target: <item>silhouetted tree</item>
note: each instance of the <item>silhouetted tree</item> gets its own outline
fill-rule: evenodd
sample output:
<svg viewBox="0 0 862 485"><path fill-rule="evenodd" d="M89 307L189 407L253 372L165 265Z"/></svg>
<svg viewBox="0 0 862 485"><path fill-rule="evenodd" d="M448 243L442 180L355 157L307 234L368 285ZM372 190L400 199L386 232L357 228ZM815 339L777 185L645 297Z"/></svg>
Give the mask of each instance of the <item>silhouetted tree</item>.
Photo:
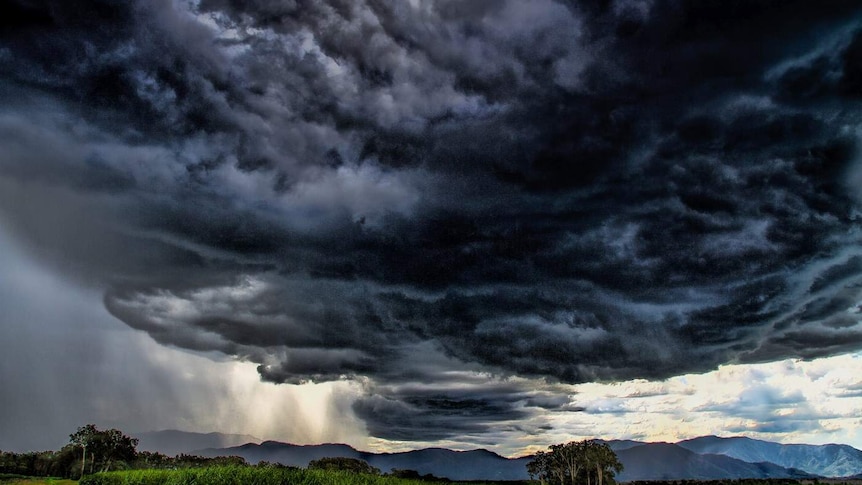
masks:
<svg viewBox="0 0 862 485"><path fill-rule="evenodd" d="M386 475L397 478L437 482L450 482L451 480L447 478L438 477L432 474L421 475L418 471L410 469L398 469L394 468Z"/></svg>
<svg viewBox="0 0 862 485"><path fill-rule="evenodd" d="M610 485L614 483L615 473L622 471L623 467L616 455L606 443L592 440L551 445L548 452L539 452L527 465L527 471L533 479L538 479L542 485L574 485L579 484L594 485Z"/></svg>

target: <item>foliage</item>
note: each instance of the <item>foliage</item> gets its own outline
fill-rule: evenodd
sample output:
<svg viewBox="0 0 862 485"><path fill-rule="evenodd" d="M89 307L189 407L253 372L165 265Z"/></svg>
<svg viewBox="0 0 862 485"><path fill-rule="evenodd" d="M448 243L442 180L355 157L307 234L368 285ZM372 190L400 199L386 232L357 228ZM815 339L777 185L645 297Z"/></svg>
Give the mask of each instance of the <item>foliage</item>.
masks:
<svg viewBox="0 0 862 485"><path fill-rule="evenodd" d="M70 477L69 473L75 463L80 464L74 449L68 446L58 451L49 451L18 453L0 451L0 474L13 474L23 476L43 476Z"/></svg>
<svg viewBox="0 0 862 485"><path fill-rule="evenodd" d="M216 466L243 466L247 464L244 458L236 456L208 458L192 455L181 454L174 457L169 457L160 453L136 451L138 440L127 436L117 429L101 430L89 423L70 435L70 443L58 451L50 451L18 453L0 451L0 474L16 475L23 477L52 477L79 478L83 474L101 471L137 469L169 469ZM282 465L270 464L269 466L278 467Z"/></svg>
<svg viewBox="0 0 862 485"><path fill-rule="evenodd" d="M45 478L41 478L23 477L0 474L0 484L7 485L76 485L77 482L69 480L51 477Z"/></svg>
<svg viewBox="0 0 862 485"><path fill-rule="evenodd" d="M308 465L308 469L313 470L337 470L376 475L380 475L380 470L359 459L343 457L326 457L320 459L311 461Z"/></svg>
<svg viewBox="0 0 862 485"><path fill-rule="evenodd" d="M171 457L155 452L139 452L132 464L131 469L171 469L216 466L243 466L248 464L244 458L239 456L202 457L197 455L181 454Z"/></svg>
<svg viewBox="0 0 862 485"><path fill-rule="evenodd" d="M96 470L107 471L113 468L127 468L129 463L136 457L136 447L139 440L127 436L117 429L99 430L93 423L79 428L76 432L70 435L70 444L79 449L82 457L81 470L80 476L89 470L90 474ZM89 463L87 460L89 454Z"/></svg>
<svg viewBox="0 0 862 485"><path fill-rule="evenodd" d="M392 477L416 480L436 482L451 482L448 478L437 477L432 474L421 475L418 471L410 469L397 469L393 468L387 475Z"/></svg>
<svg viewBox="0 0 862 485"><path fill-rule="evenodd" d="M820 483L824 483L815 478L813 481L805 480L801 481L796 479L786 478L769 478L767 479L759 478L753 479L738 479L706 480L684 479L676 480L648 481L643 480L627 482L630 485L813 485ZM846 482L840 479L828 479L827 482L831 485L852 485L852 482Z"/></svg>
<svg viewBox="0 0 862 485"><path fill-rule="evenodd" d="M527 465L527 470L531 477L539 480L542 485L566 485L570 484L599 485L613 485L615 474L620 472L623 468L616 455L606 443L594 440L582 441L551 445L548 452L540 452Z"/></svg>

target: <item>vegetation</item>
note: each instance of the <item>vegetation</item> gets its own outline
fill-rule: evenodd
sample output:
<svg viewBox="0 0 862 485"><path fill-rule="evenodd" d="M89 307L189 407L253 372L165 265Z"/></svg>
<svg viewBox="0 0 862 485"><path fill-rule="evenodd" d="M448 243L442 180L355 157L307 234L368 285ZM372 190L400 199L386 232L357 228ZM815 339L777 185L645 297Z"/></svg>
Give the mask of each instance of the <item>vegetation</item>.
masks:
<svg viewBox="0 0 862 485"><path fill-rule="evenodd" d="M542 485L613 485L615 474L620 472L623 468L616 455L606 443L594 440L583 441L552 445L547 452L539 452L527 466L528 472L533 479L538 479Z"/></svg>
<svg viewBox="0 0 862 485"><path fill-rule="evenodd" d="M99 430L92 423L79 428L75 433L70 435L70 445L81 450L82 456L80 477L88 470L92 474L94 470L109 471L113 465L123 464L123 467L135 459L138 440L127 436L117 429ZM91 461L87 462L87 452Z"/></svg>
<svg viewBox="0 0 862 485"><path fill-rule="evenodd" d="M311 461L308 465L308 470L333 470L346 471L356 473L363 473L373 475L380 475L380 470L359 459L343 457L329 457Z"/></svg>
<svg viewBox="0 0 862 485"><path fill-rule="evenodd" d="M73 448L67 446L59 451L47 451L22 453L0 452L0 474L5 474L23 476L56 477L70 478L76 472L75 478L80 475L75 467L80 465L80 458Z"/></svg>
<svg viewBox="0 0 862 485"><path fill-rule="evenodd" d="M354 472L342 470L302 469L286 467L245 466L193 468L179 470L138 470L100 473L86 476L78 483L82 485L220 485L427 485L428 481L399 478L395 476Z"/></svg>
<svg viewBox="0 0 862 485"><path fill-rule="evenodd" d="M644 481L637 481L625 482L629 485L814 485L818 484L823 485L827 483L831 485L854 485L853 480L849 481L842 479L816 479L812 480L806 479L801 480L789 478L772 478L764 479L761 478L757 479L735 479L713 480L696 480L692 479L680 480Z"/></svg>
<svg viewBox="0 0 862 485"><path fill-rule="evenodd" d="M0 473L0 484L5 485L74 485L78 482L54 477L35 478L11 474L6 474Z"/></svg>
<svg viewBox="0 0 862 485"><path fill-rule="evenodd" d="M66 479L54 478L30 478L4 479L0 475L0 484L7 485L75 485L79 482Z"/></svg>
<svg viewBox="0 0 862 485"><path fill-rule="evenodd" d="M392 469L388 476L400 478L434 482L450 482L450 479L443 477L437 477L432 474L421 475L418 471L409 469Z"/></svg>
<svg viewBox="0 0 862 485"><path fill-rule="evenodd" d="M103 471L141 469L178 469L196 467L239 465L247 465L241 456L209 458L183 454L171 457L158 453L136 451L137 439L130 438L117 429L101 430L91 424L79 428L70 437L70 442L59 451L49 451L18 453L0 451L0 480L6 485L12 477L47 477L80 478L85 474Z"/></svg>

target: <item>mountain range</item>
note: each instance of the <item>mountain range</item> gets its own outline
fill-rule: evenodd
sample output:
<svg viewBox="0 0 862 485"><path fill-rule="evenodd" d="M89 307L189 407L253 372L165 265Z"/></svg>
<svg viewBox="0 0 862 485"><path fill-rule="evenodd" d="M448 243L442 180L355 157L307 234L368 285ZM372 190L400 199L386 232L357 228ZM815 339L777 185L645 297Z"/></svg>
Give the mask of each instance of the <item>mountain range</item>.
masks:
<svg viewBox="0 0 862 485"><path fill-rule="evenodd" d="M617 478L620 482L639 480L671 480L676 479L707 480L754 478L813 478L814 475L797 469L783 467L769 462L747 462L721 454L699 454L686 449L677 444L665 443L647 443L617 451L617 455L624 468Z"/></svg>
<svg viewBox="0 0 862 485"><path fill-rule="evenodd" d="M784 467L793 467L816 475L828 477L846 477L862 473L862 451L847 445L827 444L828 445L781 444L742 437L726 438L708 436L679 442L678 445L698 454L721 454L747 462L769 462Z"/></svg>
<svg viewBox="0 0 862 485"><path fill-rule="evenodd" d="M195 454L212 457L226 455L243 456L250 464L262 461L276 462L288 465L306 467L310 461L326 457L344 457L360 459L385 472L395 469L417 470L421 475L430 474L455 480L522 480L530 478L526 472L526 464L533 458L529 457L509 459L487 450L457 451L440 448L430 448L398 453L381 453L361 452L345 444L296 445L272 441L266 441L259 444L251 443L236 447L216 449L197 450Z"/></svg>
<svg viewBox="0 0 862 485"><path fill-rule="evenodd" d="M847 445L788 445L742 437L727 438L708 436L672 443L651 443L627 440L614 440L606 442L617 454L625 469L617 477L618 481L687 479L708 480L750 478L779 478L854 477L862 475L862 451ZM267 461L303 467L313 460L325 457L347 457L361 459L385 472L394 468L415 470L422 474L431 474L456 480L527 480L526 465L533 457L506 458L487 450L457 451L439 448L431 448L399 453L378 453L364 452L343 444L301 445L251 439L239 446L219 445L195 449L187 445L202 442L229 442L243 439L244 435L201 434L163 431L150 437L150 446L160 440L174 450L187 446L181 452L209 456L238 455L253 463ZM165 448L157 450L167 453Z"/></svg>

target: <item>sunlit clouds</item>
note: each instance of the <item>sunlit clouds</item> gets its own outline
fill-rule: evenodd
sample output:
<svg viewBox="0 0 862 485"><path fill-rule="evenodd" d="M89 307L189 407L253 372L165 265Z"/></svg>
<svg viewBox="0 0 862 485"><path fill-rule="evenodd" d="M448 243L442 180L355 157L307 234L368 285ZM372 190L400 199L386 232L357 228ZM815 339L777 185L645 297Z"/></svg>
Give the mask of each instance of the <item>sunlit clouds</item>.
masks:
<svg viewBox="0 0 862 485"><path fill-rule="evenodd" d="M576 386L579 393L576 398L584 408L584 421L597 428L607 429L603 434L647 441L676 441L704 435L734 436L739 435L787 443L849 443L858 445L862 400L858 393L862 354L850 355L806 361L788 360L766 364L722 366L719 370L702 374L689 374L658 382L632 381L615 384L585 384Z"/></svg>

